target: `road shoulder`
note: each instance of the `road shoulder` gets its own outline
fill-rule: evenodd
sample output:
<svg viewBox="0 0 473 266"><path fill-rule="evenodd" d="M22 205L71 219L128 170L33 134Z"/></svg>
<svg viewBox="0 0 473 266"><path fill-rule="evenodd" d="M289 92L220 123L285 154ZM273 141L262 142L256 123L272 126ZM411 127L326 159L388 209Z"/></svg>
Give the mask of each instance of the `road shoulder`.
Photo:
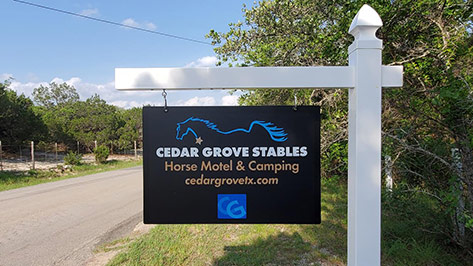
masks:
<svg viewBox="0 0 473 266"><path fill-rule="evenodd" d="M116 232L111 232L103 237L100 242L96 246L94 256L88 260L85 264L87 266L100 266L105 265L131 242L141 236L149 232L155 225L145 225L141 220L137 225L134 219L122 225L123 228L119 228ZM134 228L130 233L129 229L126 234L119 234L130 226L131 224L135 224ZM139 214L140 221L142 217L142 213Z"/></svg>

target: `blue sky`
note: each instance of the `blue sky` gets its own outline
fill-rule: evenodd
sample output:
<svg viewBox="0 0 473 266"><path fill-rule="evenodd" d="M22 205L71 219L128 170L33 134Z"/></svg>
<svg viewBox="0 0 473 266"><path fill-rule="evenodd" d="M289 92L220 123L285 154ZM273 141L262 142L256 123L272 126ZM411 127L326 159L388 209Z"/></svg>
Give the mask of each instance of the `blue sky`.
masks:
<svg viewBox="0 0 473 266"><path fill-rule="evenodd" d="M2 40L0 44L0 78L13 77L12 89L29 96L35 87L52 81L69 83L75 86L83 99L97 93L109 103L126 108L146 104L159 105L163 103L161 92L121 92L114 90L114 68L119 67L201 67L214 66L216 61L212 46L190 42L97 22L30 6L9 0L1 0L0 5L0 25L2 25ZM238 0L160 1L87 1L31 0L30 2L99 18L185 37L210 42L203 37L212 29L219 31L228 31L228 23L243 20L242 4L252 5L253 1ZM168 93L169 105L219 105L236 103L236 96L228 95L227 91L186 91Z"/></svg>

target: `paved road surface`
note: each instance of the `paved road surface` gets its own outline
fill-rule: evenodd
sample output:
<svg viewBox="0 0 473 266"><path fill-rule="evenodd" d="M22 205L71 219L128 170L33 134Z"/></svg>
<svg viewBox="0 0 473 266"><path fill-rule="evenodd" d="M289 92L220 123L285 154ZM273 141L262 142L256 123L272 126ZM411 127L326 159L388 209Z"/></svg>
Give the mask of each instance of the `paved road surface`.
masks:
<svg viewBox="0 0 473 266"><path fill-rule="evenodd" d="M126 169L92 175L2 192L0 192L0 265L82 265L91 257L95 246L128 233L142 218L142 167L135 167Z"/></svg>

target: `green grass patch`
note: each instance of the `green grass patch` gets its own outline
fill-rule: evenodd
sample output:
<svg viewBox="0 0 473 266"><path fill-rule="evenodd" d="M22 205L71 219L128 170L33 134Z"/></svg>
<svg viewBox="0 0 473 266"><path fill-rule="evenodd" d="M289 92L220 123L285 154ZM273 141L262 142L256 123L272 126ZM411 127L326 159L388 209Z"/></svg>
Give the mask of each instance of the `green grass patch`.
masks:
<svg viewBox="0 0 473 266"><path fill-rule="evenodd" d="M347 187L345 183L334 180L322 180L322 223L318 225L217 225L213 224L201 225L157 225L149 233L131 241L126 242L121 252L110 261L108 265L345 265L347 257L346 251L347 239ZM433 201L424 198L415 200L393 195L389 198L383 197L382 252L382 265L471 265L471 258L457 256L459 249L451 246L445 241L445 237L419 230L423 227L431 228L439 222Z"/></svg>
<svg viewBox="0 0 473 266"><path fill-rule="evenodd" d="M445 233L450 222L448 216L439 208L438 203L427 195L423 194L416 194L411 192L405 193L400 189L388 194L383 194L382 240L383 260L383 264L390 265L472 265L473 258L469 258L465 251L453 245Z"/></svg>
<svg viewBox="0 0 473 266"><path fill-rule="evenodd" d="M78 177L102 172L138 166L142 164L142 161L125 161L111 160L106 163L97 165L95 164L85 164L74 166L69 170L62 172L58 170L41 170L19 171L6 171L0 172L0 191L10 190L22 187L35 185L43 183L52 182L65 179Z"/></svg>
<svg viewBox="0 0 473 266"><path fill-rule="evenodd" d="M119 253L108 265L208 265L212 264L219 265L263 265L271 263L278 265L291 265L296 261L302 261L309 257L313 247L298 233L297 227L280 225L216 225L158 225L148 234L129 244L125 252Z"/></svg>
<svg viewBox="0 0 473 266"><path fill-rule="evenodd" d="M108 265L311 265L318 265L323 263L331 265L343 265L346 255L346 186L333 182L325 182L322 191L322 220L322 225L217 225L213 224L185 225L157 225L147 234L128 244L123 251L110 261Z"/></svg>

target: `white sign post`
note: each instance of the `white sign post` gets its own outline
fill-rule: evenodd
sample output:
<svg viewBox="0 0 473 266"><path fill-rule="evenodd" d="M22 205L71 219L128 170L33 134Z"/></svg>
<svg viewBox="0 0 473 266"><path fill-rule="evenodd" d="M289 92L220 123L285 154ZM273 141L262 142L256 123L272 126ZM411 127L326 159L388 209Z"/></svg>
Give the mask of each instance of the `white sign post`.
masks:
<svg viewBox="0 0 473 266"><path fill-rule="evenodd" d="M348 265L380 265L381 205L381 87L402 87L403 66L383 66L381 61L382 43L374 34L383 24L377 12L368 5L364 5L353 20L349 32L355 39L349 50L349 66L331 67L267 67L223 68L119 68L115 69L115 85L117 90L154 90L217 89L301 88L349 88L349 98L348 205Z"/></svg>

